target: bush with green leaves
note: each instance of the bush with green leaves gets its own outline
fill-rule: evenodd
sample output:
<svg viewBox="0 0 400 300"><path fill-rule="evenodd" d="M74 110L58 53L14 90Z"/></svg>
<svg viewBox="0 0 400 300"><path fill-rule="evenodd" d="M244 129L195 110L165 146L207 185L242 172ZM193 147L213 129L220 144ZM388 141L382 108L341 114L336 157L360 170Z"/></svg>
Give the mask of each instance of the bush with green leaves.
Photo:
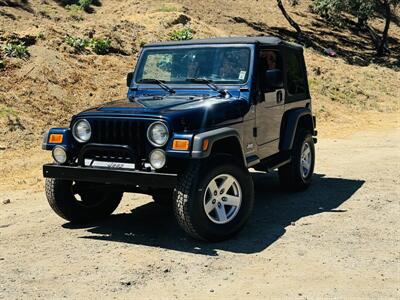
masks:
<svg viewBox="0 0 400 300"><path fill-rule="evenodd" d="M76 3L69 4L64 7L72 12L70 13L79 13L80 11L84 11L89 12L92 4L93 4L93 0L81 0L77 1L73 1Z"/></svg>
<svg viewBox="0 0 400 300"><path fill-rule="evenodd" d="M311 6L312 11L319 14L332 23L342 25L346 17L346 13L357 17L358 25L359 28L368 32L377 50L376 55L381 56L390 53L390 51L387 45L389 33L390 24L397 7L400 5L400 0L313 0ZM385 19L385 26L380 37L373 28L369 26L368 21L380 15L382 15Z"/></svg>
<svg viewBox="0 0 400 300"><path fill-rule="evenodd" d="M13 42L9 43L6 43L2 48L4 54L9 57L24 58L28 58L29 56L30 55L28 50L24 43L25 42Z"/></svg>
<svg viewBox="0 0 400 300"><path fill-rule="evenodd" d="M90 44L90 41L87 39L70 36L66 36L65 41L68 45L74 48L77 52L81 52L85 50Z"/></svg>
<svg viewBox="0 0 400 300"><path fill-rule="evenodd" d="M189 27L185 27L185 28L174 30L174 31L170 33L170 40L176 40L174 41L185 40L189 40L193 39L194 31L194 30Z"/></svg>
<svg viewBox="0 0 400 300"><path fill-rule="evenodd" d="M106 38L104 39L100 39L94 38L90 40L90 47L95 53L100 55L104 55L110 52L111 44L111 40Z"/></svg>
<svg viewBox="0 0 400 300"><path fill-rule="evenodd" d="M111 50L111 40L107 38L94 38L88 39L70 36L66 36L65 41L66 43L72 47L78 52L82 52L86 50L90 49L95 53L100 55L104 55L109 53Z"/></svg>
<svg viewBox="0 0 400 300"><path fill-rule="evenodd" d="M87 11L89 9L93 2L93 0L79 0L79 5L83 11L84 10Z"/></svg>
<svg viewBox="0 0 400 300"><path fill-rule="evenodd" d="M312 11L324 17L325 18L334 22L339 22L341 18L341 14L346 12L352 14L357 17L361 19L366 19L372 16L376 9L376 0L313 0L311 6Z"/></svg>

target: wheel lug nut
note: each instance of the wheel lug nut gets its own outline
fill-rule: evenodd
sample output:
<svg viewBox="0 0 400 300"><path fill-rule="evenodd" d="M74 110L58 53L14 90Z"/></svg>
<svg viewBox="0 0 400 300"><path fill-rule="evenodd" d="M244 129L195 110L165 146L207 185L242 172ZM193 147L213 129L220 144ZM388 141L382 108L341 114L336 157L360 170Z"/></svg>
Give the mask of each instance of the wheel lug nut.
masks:
<svg viewBox="0 0 400 300"><path fill-rule="evenodd" d="M219 201L218 203L218 207L221 207L221 203Z"/></svg>
<svg viewBox="0 0 400 300"><path fill-rule="evenodd" d="M214 195L216 196L217 195L217 191L214 191Z"/></svg>
<svg viewBox="0 0 400 300"><path fill-rule="evenodd" d="M227 198L226 197L222 197L222 201L227 201Z"/></svg>
<svg viewBox="0 0 400 300"><path fill-rule="evenodd" d="M221 189L220 194L223 194L224 193L224 189Z"/></svg>

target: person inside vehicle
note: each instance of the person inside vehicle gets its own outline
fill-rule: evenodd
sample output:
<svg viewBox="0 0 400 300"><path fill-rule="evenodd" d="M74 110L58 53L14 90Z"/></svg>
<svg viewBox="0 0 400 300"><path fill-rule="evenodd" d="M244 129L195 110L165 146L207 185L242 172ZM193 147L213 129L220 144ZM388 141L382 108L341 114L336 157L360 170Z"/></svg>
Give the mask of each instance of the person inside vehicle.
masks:
<svg viewBox="0 0 400 300"><path fill-rule="evenodd" d="M273 50L265 50L260 52L260 62L261 70L260 68L261 73L260 74L261 82L265 83L267 79L266 78L266 72L274 70L282 70L278 52ZM264 92L272 92L275 90L271 90L265 85L263 85L263 88Z"/></svg>
<svg viewBox="0 0 400 300"><path fill-rule="evenodd" d="M226 80L237 80L240 73L240 65L237 61L233 56L226 56L224 58L219 71L219 75L221 79Z"/></svg>
<svg viewBox="0 0 400 300"><path fill-rule="evenodd" d="M265 51L261 52L260 56L261 60L261 64L264 70L267 70L280 69L278 66L278 59L277 54L275 51L269 50L267 51Z"/></svg>

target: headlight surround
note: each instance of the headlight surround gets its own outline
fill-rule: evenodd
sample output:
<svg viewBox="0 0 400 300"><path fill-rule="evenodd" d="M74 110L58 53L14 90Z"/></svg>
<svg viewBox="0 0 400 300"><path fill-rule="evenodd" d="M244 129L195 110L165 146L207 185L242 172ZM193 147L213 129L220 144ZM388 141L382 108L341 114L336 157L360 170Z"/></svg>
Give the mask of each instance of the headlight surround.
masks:
<svg viewBox="0 0 400 300"><path fill-rule="evenodd" d="M164 151L160 149L156 149L152 151L149 156L149 161L151 165L154 169L160 169L164 167L166 162L166 155Z"/></svg>
<svg viewBox="0 0 400 300"><path fill-rule="evenodd" d="M169 138L169 134L168 127L162 122L153 122L148 128L147 133L147 137L150 143L154 146L159 147L163 146L167 143Z"/></svg>
<svg viewBox="0 0 400 300"><path fill-rule="evenodd" d="M52 155L54 160L59 164L64 164L67 160L67 153L65 149L63 147L59 146L55 146L52 151Z"/></svg>
<svg viewBox="0 0 400 300"><path fill-rule="evenodd" d="M78 142L83 143L87 142L90 139L91 135L91 128L90 124L87 120L83 119L79 120L73 125L72 133L74 137Z"/></svg>

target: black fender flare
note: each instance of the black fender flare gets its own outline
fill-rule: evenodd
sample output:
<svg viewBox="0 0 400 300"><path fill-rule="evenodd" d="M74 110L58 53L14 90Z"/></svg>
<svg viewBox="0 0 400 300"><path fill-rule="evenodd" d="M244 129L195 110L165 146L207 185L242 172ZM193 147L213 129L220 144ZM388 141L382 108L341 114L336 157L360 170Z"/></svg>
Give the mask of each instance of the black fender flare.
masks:
<svg viewBox="0 0 400 300"><path fill-rule="evenodd" d="M191 154L192 158L199 159L209 157L212 151L213 145L218 141L228 138L232 138L236 139L240 147L241 156L243 156L239 158L243 161L244 166L247 166L245 155L243 149L239 132L235 129L230 127L224 127L196 134L193 139L193 145ZM205 150L203 150L203 142L208 138L208 148Z"/></svg>
<svg viewBox="0 0 400 300"><path fill-rule="evenodd" d="M297 108L288 111L284 113L281 129L280 143L279 146L280 151L287 151L292 149L294 140L299 123L302 118L306 118L306 125L308 129L308 126L310 130L314 135L314 129L315 125L311 110L308 108Z"/></svg>

